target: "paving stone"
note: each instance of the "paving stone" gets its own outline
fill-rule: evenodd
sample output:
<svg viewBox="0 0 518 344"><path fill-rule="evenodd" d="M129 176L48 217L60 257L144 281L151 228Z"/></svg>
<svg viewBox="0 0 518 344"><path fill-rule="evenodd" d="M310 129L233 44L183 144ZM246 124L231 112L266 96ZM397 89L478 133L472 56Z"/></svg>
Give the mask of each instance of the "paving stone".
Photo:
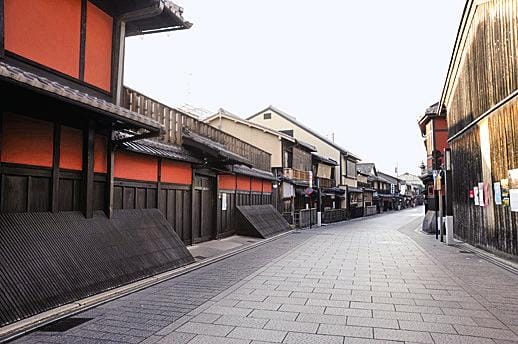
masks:
<svg viewBox="0 0 518 344"><path fill-rule="evenodd" d="M259 340L277 343L280 343L285 337L287 333L286 331L271 330L263 329L249 328L241 327L237 327L232 331L227 336L231 338L235 338L251 340Z"/></svg>
<svg viewBox="0 0 518 344"><path fill-rule="evenodd" d="M430 344L434 343L429 333L425 332L421 332L401 330L374 328L374 338L378 339L382 339L400 341L420 343Z"/></svg>
<svg viewBox="0 0 518 344"><path fill-rule="evenodd" d="M178 332L184 332L197 334L201 334L219 336L225 336L235 327L223 325L218 325L202 323L188 322L176 330Z"/></svg>
<svg viewBox="0 0 518 344"><path fill-rule="evenodd" d="M435 333L431 334L435 343L436 344L492 344L496 343L491 339L487 338L481 338L466 336L449 334Z"/></svg>
<svg viewBox="0 0 518 344"><path fill-rule="evenodd" d="M394 305L390 304L382 303L375 303L355 302L354 301L350 303L350 307L352 308L365 309L378 310L393 311L395 310Z"/></svg>
<svg viewBox="0 0 518 344"><path fill-rule="evenodd" d="M428 314L422 314L422 317L425 322L431 322L435 323L436 322L441 323L454 324L467 325L471 325L475 326L477 325L473 319L469 317L457 316L446 315ZM406 319L409 320L411 319Z"/></svg>
<svg viewBox="0 0 518 344"><path fill-rule="evenodd" d="M398 321L394 319L371 318L360 317L356 317L348 316L347 319L347 325L359 326L372 327L386 328L399 329Z"/></svg>
<svg viewBox="0 0 518 344"><path fill-rule="evenodd" d="M197 334L185 333L178 332L174 332L164 337L155 343L160 344L185 344L190 342L196 335Z"/></svg>
<svg viewBox="0 0 518 344"><path fill-rule="evenodd" d="M394 311L384 311L374 310L373 309L372 314L374 318L394 319L401 320L405 320L422 321L423 319L421 315L422 314L416 313L400 312Z"/></svg>
<svg viewBox="0 0 518 344"><path fill-rule="evenodd" d="M366 309L360 309L344 308L330 307L326 307L325 312L325 314L336 315L350 316L363 317L372 317L372 310Z"/></svg>
<svg viewBox="0 0 518 344"><path fill-rule="evenodd" d="M373 329L368 327L361 327L355 326L341 325L321 324L318 329L317 333L320 334L333 335L337 335L349 337L354 337L373 338Z"/></svg>
<svg viewBox="0 0 518 344"><path fill-rule="evenodd" d="M295 304L302 305L306 304L307 300L307 298L293 297L290 294L290 297L281 297L271 296L267 298L264 302L278 304Z"/></svg>
<svg viewBox="0 0 518 344"><path fill-rule="evenodd" d="M325 307L321 306L317 306L299 305L283 304L279 309L280 311L291 312L307 313L322 314L324 313Z"/></svg>
<svg viewBox="0 0 518 344"><path fill-rule="evenodd" d="M282 343L289 344L343 344L344 338L341 336L322 335L316 334L309 334L303 333L289 332L286 337Z"/></svg>
<svg viewBox="0 0 518 344"><path fill-rule="evenodd" d="M249 340L237 339L225 337L221 337L202 335L197 335L193 340L188 343L191 344L247 344L250 342Z"/></svg>
<svg viewBox="0 0 518 344"><path fill-rule="evenodd" d="M296 321L308 322L322 324L330 324L345 325L347 322L347 317L345 316L336 315L318 314L300 313L296 319Z"/></svg>
<svg viewBox="0 0 518 344"><path fill-rule="evenodd" d="M482 327L478 326L477 327L461 325L454 325L455 329L457 330L458 334L463 335L478 337L483 337L499 339L507 340L511 340L518 341L518 335L514 334L512 331L504 329L499 329Z"/></svg>
<svg viewBox="0 0 518 344"><path fill-rule="evenodd" d="M293 312L274 311L262 310L254 310L250 313L249 317L257 318L270 319L295 320L296 319L299 313Z"/></svg>
<svg viewBox="0 0 518 344"><path fill-rule="evenodd" d="M213 323L222 316L220 314L202 313L192 318L193 323L194 322L203 323Z"/></svg>
<svg viewBox="0 0 518 344"><path fill-rule="evenodd" d="M416 321L411 321L399 320L399 327L404 330L420 331L427 332L433 332L444 333L457 334L453 326L449 324L439 323L426 322Z"/></svg>
<svg viewBox="0 0 518 344"><path fill-rule="evenodd" d="M234 307L247 309L251 310L252 309L273 310L277 310L281 307L281 303L273 303L265 302L243 301L239 301L237 305ZM237 313L233 313L236 314L237 316Z"/></svg>
<svg viewBox="0 0 518 344"><path fill-rule="evenodd" d="M273 320L269 320L267 324L263 327L266 329L279 330L283 331L296 332L312 333L316 333L318 328L318 324L310 322L296 321L292 321L280 320L277 319Z"/></svg>
<svg viewBox="0 0 518 344"><path fill-rule="evenodd" d="M219 306L213 306L205 310L205 313L210 313L224 315L233 315L246 316L252 312L252 309L242 308L233 307Z"/></svg>
<svg viewBox="0 0 518 344"><path fill-rule="evenodd" d="M268 321L268 319L264 319L248 317L244 317L225 315L220 318L214 322L215 324L224 325L244 327L259 328L263 328Z"/></svg>

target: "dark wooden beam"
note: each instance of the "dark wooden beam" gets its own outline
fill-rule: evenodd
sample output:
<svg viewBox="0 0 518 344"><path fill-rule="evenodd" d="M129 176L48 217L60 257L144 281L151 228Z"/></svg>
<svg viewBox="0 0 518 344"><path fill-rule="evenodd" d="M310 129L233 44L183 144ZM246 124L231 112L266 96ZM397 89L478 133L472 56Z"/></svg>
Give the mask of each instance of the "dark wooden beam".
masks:
<svg viewBox="0 0 518 344"><path fill-rule="evenodd" d="M104 212L108 218L112 218L113 214L114 189L114 165L115 147L112 140L112 131L109 131L107 138L107 171L106 175L105 204L105 208Z"/></svg>
<svg viewBox="0 0 518 344"><path fill-rule="evenodd" d="M0 0L0 57L2 57L4 56L5 46L4 40L5 36L4 31L5 33L4 8L4 0Z"/></svg>
<svg viewBox="0 0 518 344"><path fill-rule="evenodd" d="M87 0L81 0L81 19L80 42L80 50L79 73L79 79L84 81L85 65L86 38L87 31L86 27L87 13Z"/></svg>
<svg viewBox="0 0 518 344"><path fill-rule="evenodd" d="M118 105L118 101L120 98L122 90L119 89L119 82L120 72L122 72L123 66L124 51L122 46L120 45L125 43L121 40L123 25L120 19L114 17L113 24L112 35L112 39L111 76L110 89L112 97L112 102Z"/></svg>
<svg viewBox="0 0 518 344"><path fill-rule="evenodd" d="M55 121L54 125L53 152L52 178L51 203L51 213L57 213L59 209L59 175L60 153L61 124Z"/></svg>
<svg viewBox="0 0 518 344"><path fill-rule="evenodd" d="M94 174L94 148L95 128L95 124L93 121L89 121L84 131L83 140L83 202L84 200L83 211L86 218L93 218Z"/></svg>
<svg viewBox="0 0 518 344"><path fill-rule="evenodd" d="M163 159L159 157L158 161L158 165L157 184L157 192L156 196L157 200L156 199L157 208L160 209L161 209L161 203L160 201L161 197L160 197L162 186L161 180L162 170L162 163Z"/></svg>
<svg viewBox="0 0 518 344"><path fill-rule="evenodd" d="M2 169L2 162L1 158L3 137L3 119L4 115L2 103L0 103L0 213L2 212L4 199L3 195L4 185L4 175ZM0 2L4 3L3 2L3 0L0 0Z"/></svg>
<svg viewBox="0 0 518 344"><path fill-rule="evenodd" d="M193 167L192 171L192 175L191 196L191 245L194 245L194 230L195 216L196 212L194 211L195 207L195 192L196 194L195 187L195 179L196 173L195 175L195 170Z"/></svg>

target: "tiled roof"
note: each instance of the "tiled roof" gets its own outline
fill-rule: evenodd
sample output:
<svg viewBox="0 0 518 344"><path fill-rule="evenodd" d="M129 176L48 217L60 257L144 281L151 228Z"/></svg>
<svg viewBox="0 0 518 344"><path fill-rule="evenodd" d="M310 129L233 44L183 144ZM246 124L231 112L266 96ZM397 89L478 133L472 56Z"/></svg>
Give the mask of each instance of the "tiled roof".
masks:
<svg viewBox="0 0 518 344"><path fill-rule="evenodd" d="M223 145L208 138L197 134L191 131L186 130L183 132L184 138L184 145L188 139L199 145L204 146L217 153L217 155L221 157L230 161L239 163L245 165L252 166L252 162L248 159L237 154L229 150Z"/></svg>
<svg viewBox="0 0 518 344"><path fill-rule="evenodd" d="M334 166L338 166L338 164L334 159L328 158L313 152L312 155L312 156L315 160L319 161L328 165Z"/></svg>
<svg viewBox="0 0 518 344"><path fill-rule="evenodd" d="M375 165L374 163L359 163L356 165L358 171L365 174L371 174L371 172Z"/></svg>
<svg viewBox="0 0 518 344"><path fill-rule="evenodd" d="M256 177L273 181L276 180L275 176L270 172L265 171L254 168L251 168L247 166L241 165L234 165L228 167L230 171L231 171L238 174L249 176Z"/></svg>
<svg viewBox="0 0 518 344"><path fill-rule="evenodd" d="M143 154L180 161L188 162L197 164L201 164L202 161L194 157L187 151L183 147L175 146L167 144L160 143L152 140L140 140L136 141L126 142L122 144L124 149L137 153Z"/></svg>
<svg viewBox="0 0 518 344"><path fill-rule="evenodd" d="M61 99L90 109L96 112L109 115L111 117L122 122L130 122L135 125L158 131L163 130L163 125L154 120L109 102L51 80L23 70L19 68L0 61L0 79L26 87Z"/></svg>

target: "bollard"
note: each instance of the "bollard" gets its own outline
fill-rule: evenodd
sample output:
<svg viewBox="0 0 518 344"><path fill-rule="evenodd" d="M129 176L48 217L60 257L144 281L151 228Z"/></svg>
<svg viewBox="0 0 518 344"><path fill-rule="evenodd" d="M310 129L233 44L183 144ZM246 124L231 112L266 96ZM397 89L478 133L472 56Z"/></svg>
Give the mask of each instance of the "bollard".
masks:
<svg viewBox="0 0 518 344"><path fill-rule="evenodd" d="M317 225L318 227L322 226L322 214L319 210L319 212L317 212Z"/></svg>

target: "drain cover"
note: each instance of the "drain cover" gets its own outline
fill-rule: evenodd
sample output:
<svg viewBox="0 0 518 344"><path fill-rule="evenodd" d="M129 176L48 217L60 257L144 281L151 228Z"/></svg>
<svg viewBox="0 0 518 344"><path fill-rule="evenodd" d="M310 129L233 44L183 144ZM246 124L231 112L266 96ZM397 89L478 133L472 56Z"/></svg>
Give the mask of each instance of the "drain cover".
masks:
<svg viewBox="0 0 518 344"><path fill-rule="evenodd" d="M37 330L40 332L64 332L75 327L87 322L93 319L94 318L67 318L56 321Z"/></svg>
<svg viewBox="0 0 518 344"><path fill-rule="evenodd" d="M474 252L464 250L460 250L459 252L465 254L474 254Z"/></svg>

